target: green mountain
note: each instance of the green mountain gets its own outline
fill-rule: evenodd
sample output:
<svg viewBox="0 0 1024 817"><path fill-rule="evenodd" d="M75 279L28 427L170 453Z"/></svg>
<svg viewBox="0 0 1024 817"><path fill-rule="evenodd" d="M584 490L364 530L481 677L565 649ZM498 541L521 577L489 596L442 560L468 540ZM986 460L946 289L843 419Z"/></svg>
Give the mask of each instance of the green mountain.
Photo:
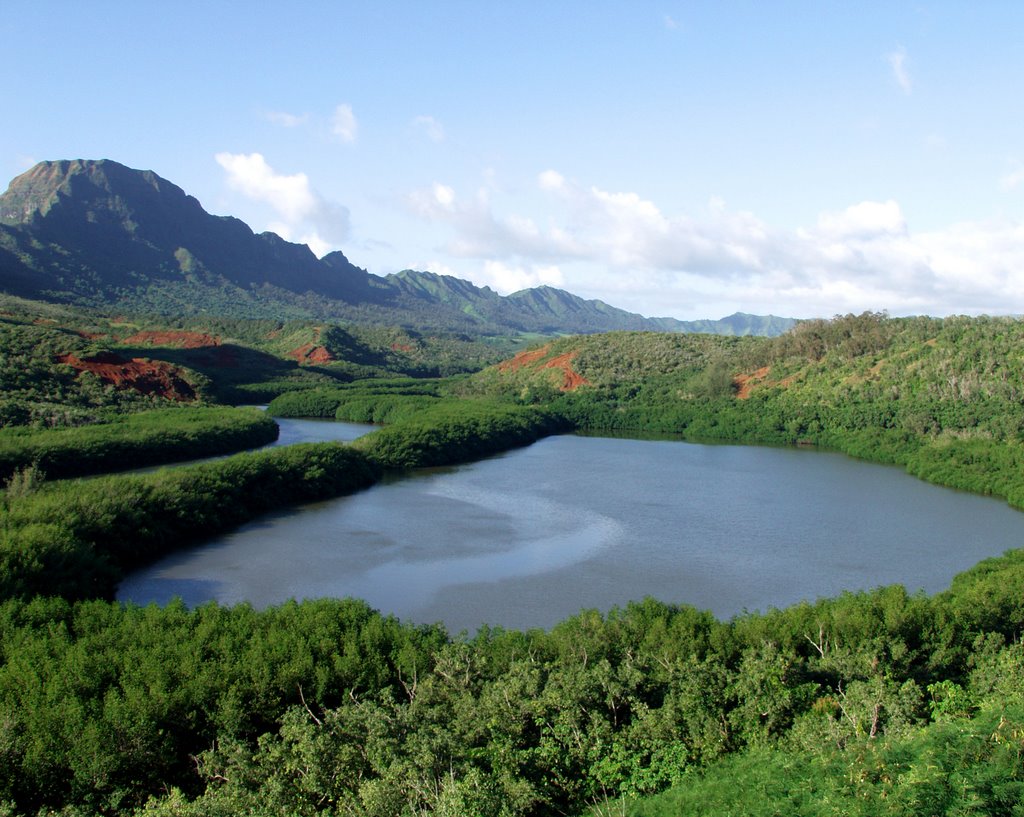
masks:
<svg viewBox="0 0 1024 817"><path fill-rule="evenodd" d="M98 304L122 301L134 291L171 284L196 284L213 289L235 286L248 291L275 287L294 294L314 292L327 298L357 303L373 296L367 273L351 264L338 252L319 261L306 246L286 242L274 233L255 234L239 219L209 215L195 198L150 171L135 171L113 161L73 161L43 162L15 179L0 200L0 244L6 252L0 266L5 290L18 295Z"/></svg>
<svg viewBox="0 0 1024 817"><path fill-rule="evenodd" d="M778 334L793 325L792 319L737 315L717 321L684 322L669 318L648 318L550 287L531 288L506 297L458 278L409 270L382 278L354 265L339 251L318 260L307 246L291 243L270 232L256 234L238 218L209 215L195 198L151 171L133 170L110 160L42 162L15 179L0 199L0 290L21 297L100 308L171 315L211 314L229 317L308 318L436 329L480 335L529 333L556 334L633 330L735 334Z"/></svg>

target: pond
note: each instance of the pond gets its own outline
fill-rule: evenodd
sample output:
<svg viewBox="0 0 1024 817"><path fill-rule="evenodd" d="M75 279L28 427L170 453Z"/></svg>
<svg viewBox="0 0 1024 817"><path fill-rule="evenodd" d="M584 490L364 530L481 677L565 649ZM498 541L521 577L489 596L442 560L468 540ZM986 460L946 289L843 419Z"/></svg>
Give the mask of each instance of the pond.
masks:
<svg viewBox="0 0 1024 817"><path fill-rule="evenodd" d="M444 622L453 633L485 623L511 628L548 627L586 607L605 610L650 595L666 602L690 604L724 617L896 582L932 593L947 587L952 576L985 558L1024 544L1024 516L997 500L925 484L894 468L861 462L838 454L792 449L573 436L550 437L523 449L459 467L427 470L387 481L358 494L269 515L193 550L176 553L126 578L117 597L142 604L181 596L190 606L213 599L226 604L248 601L258 608L296 598L352 596L365 599L378 610L418 623Z"/></svg>

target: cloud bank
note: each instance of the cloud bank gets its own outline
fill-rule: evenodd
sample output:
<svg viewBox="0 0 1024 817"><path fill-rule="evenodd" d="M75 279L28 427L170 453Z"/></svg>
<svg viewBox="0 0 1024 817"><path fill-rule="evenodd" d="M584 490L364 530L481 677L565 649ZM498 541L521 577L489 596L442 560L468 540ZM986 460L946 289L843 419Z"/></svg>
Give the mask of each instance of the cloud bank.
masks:
<svg viewBox="0 0 1024 817"><path fill-rule="evenodd" d="M270 225L270 229L289 240L307 244L314 253L320 256L337 247L348 238L350 228L349 211L343 206L328 201L313 189L305 173L289 175L277 173L260 153L240 154L221 152L214 157L227 174L227 185L250 199L271 205L279 220Z"/></svg>
<svg viewBox="0 0 1024 817"><path fill-rule="evenodd" d="M734 309L809 317L856 311L886 309L895 314L1003 313L1024 306L1024 223L1007 220L959 223L941 230L914 232L896 200L857 202L841 210L821 213L813 225L795 230L776 229L752 213L730 210L723 201L713 198L699 214L665 214L656 204L633 192L615 192L574 183L553 169L538 175L535 187L554 216L543 224L525 216L497 213L485 189L466 199L441 182L409 195L407 205L420 219L446 226L451 236L441 248L454 257L482 261L481 282L516 281L535 286L544 270L552 283L651 315L651 303L664 314L692 314L716 305L731 304Z"/></svg>

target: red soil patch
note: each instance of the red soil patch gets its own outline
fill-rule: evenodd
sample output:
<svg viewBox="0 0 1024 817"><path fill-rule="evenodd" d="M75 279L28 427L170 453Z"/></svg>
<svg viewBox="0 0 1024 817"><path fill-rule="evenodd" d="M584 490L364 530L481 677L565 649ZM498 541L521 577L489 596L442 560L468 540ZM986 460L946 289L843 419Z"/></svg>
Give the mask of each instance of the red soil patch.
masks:
<svg viewBox="0 0 1024 817"><path fill-rule="evenodd" d="M88 340L96 340L107 337L106 333L94 332L78 331L77 334L81 337Z"/></svg>
<svg viewBox="0 0 1024 817"><path fill-rule="evenodd" d="M144 394L155 395L182 402L194 400L196 395L192 386L181 376L178 368L163 361L148 361L142 358L127 360L112 353L103 353L82 359L72 354L57 356L57 362L66 364L78 371L90 371L102 381L121 389L131 389Z"/></svg>
<svg viewBox="0 0 1024 817"><path fill-rule="evenodd" d="M560 390L564 392L572 391L583 385L589 385L589 382L572 368L572 360L577 356L577 352L573 351L555 357L545 363L543 368L548 369L558 369L562 371L563 375L563 380Z"/></svg>
<svg viewBox="0 0 1024 817"><path fill-rule="evenodd" d="M509 371L514 372L543 358L549 351L550 345L546 345L538 349L521 352L515 355L512 359L498 364L498 371Z"/></svg>
<svg viewBox="0 0 1024 817"><path fill-rule="evenodd" d="M589 385L589 381L573 369L572 362L579 352L571 351L557 356L543 363L539 368L560 370L563 374L563 380L560 387L560 391L571 391L583 385ZM518 353L513 358L497 365L498 370L504 372L514 372L538 362L550 351L550 345L546 345L538 349Z"/></svg>
<svg viewBox="0 0 1024 817"><path fill-rule="evenodd" d="M221 339L208 334L185 331L140 331L120 342L127 345L140 344L189 349L220 345Z"/></svg>
<svg viewBox="0 0 1024 817"><path fill-rule="evenodd" d="M287 354L295 359L301 364L320 364L334 361L333 357L327 349L323 346L318 346L310 343L289 352Z"/></svg>
<svg viewBox="0 0 1024 817"><path fill-rule="evenodd" d="M736 387L736 399L749 399L753 387L766 379L771 367L763 367L750 374L741 374L737 375L732 379Z"/></svg>
<svg viewBox="0 0 1024 817"><path fill-rule="evenodd" d="M414 349L413 345L407 344L393 343L390 348L394 351L398 351L406 353L411 353Z"/></svg>

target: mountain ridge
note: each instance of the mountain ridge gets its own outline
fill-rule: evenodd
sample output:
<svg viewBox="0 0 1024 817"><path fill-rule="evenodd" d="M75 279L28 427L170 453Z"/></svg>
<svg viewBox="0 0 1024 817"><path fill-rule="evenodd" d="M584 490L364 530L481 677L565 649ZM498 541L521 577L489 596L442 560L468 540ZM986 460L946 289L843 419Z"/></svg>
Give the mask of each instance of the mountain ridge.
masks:
<svg viewBox="0 0 1024 817"><path fill-rule="evenodd" d="M43 161L14 179L0 198L0 287L11 294L50 301L169 314L215 313L251 317L309 317L375 324L395 324L483 334L583 334L624 329L729 334L777 334L793 326L793 319L737 314L715 321L681 321L671 318L649 318L551 287L537 287L502 296L488 287L438 273L410 270L379 277L355 265L339 250L318 259L306 245L292 243L271 232L257 233L236 217L212 215L180 187L149 170L134 170L113 159Z"/></svg>

